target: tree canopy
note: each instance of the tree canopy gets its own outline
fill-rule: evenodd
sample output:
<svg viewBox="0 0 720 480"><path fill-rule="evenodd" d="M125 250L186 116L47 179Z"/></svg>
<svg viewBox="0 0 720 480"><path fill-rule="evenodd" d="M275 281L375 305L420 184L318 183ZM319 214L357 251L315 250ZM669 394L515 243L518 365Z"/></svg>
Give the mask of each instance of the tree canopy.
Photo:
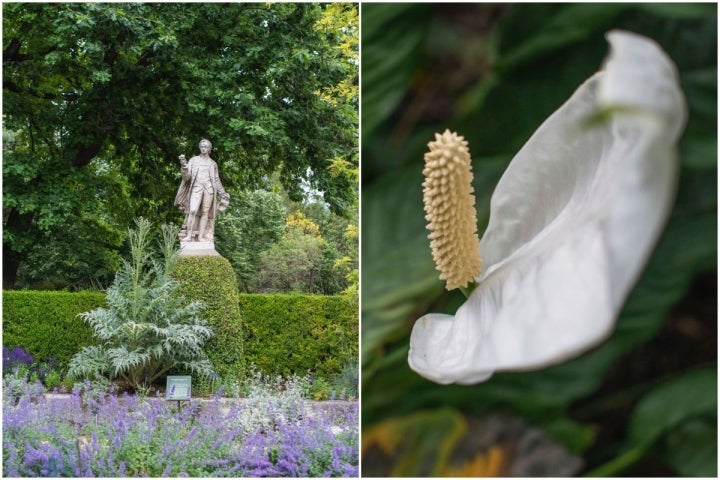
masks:
<svg viewBox="0 0 720 480"><path fill-rule="evenodd" d="M133 217L144 216L160 222L179 221L180 213L172 204L179 179L177 155L196 153L200 137L210 138L223 181L229 190L254 190L276 171L291 200L301 200L304 184L323 193L324 200L336 214L356 206L358 151L357 5L349 4L94 4L13 3L3 5L4 163L3 167L4 287L9 288L43 279L65 286L107 280L119 263L118 251Z"/></svg>

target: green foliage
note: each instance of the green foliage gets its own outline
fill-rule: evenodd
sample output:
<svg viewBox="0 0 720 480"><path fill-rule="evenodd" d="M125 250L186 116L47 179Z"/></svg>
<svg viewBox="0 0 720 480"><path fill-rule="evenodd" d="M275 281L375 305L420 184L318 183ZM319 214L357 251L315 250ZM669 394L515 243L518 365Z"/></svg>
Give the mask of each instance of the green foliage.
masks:
<svg viewBox="0 0 720 480"><path fill-rule="evenodd" d="M149 386L157 379L174 369L182 368L207 377L213 372L203 348L205 343L212 335L212 329L199 317L202 304L196 301L188 303L183 296L178 294L178 284L171 278L177 259L177 243L178 228L164 226L163 231L163 262L152 259L149 246L151 225L147 220L139 219L135 230L129 232L131 259L123 263L107 293L108 308L99 308L79 315L90 327L100 344L85 347L70 360L68 375L79 379L107 377L118 380L135 391L142 386Z"/></svg>
<svg viewBox="0 0 720 480"><path fill-rule="evenodd" d="M310 203L295 206L296 210L287 217L284 233L280 239L261 253L253 292L262 293L289 292L302 293L337 294L348 288L348 284L352 282L357 268L357 237L353 236L354 228L350 223L351 219L344 219L328 211L322 203Z"/></svg>
<svg viewBox="0 0 720 480"><path fill-rule="evenodd" d="M672 433L667 439L667 453L682 474L708 477L717 475L717 457L709 451L716 452L717 434L710 434L713 425L717 425L717 373L715 369L704 368L688 372L678 377L662 383L646 394L640 399L634 410L630 420L627 443L624 447L622 453L611 461L590 472L590 476L608 477L616 475L638 460L666 433ZM683 448L685 442L690 443Z"/></svg>
<svg viewBox="0 0 720 480"><path fill-rule="evenodd" d="M359 230L357 225L348 225L345 232L344 237L352 243L353 247L348 254L335 262L334 268L338 268L343 269L346 273L345 277L347 281L348 285L344 293L349 295L357 299L359 291L359 270L358 266L359 260L358 250L359 250L357 242L359 237Z"/></svg>
<svg viewBox="0 0 720 480"><path fill-rule="evenodd" d="M238 309L238 287L234 272L228 260L220 256L183 256L179 259L173 275L181 285L179 291L185 296L204 304L203 316L212 328L215 336L207 343L206 350L215 371L224 382L243 378L245 366L245 356L243 344L243 320Z"/></svg>
<svg viewBox="0 0 720 480"><path fill-rule="evenodd" d="M342 257L342 254L331 242L325 241L321 245L320 251L319 270L317 280L313 279L313 289L308 293L329 294L337 294L342 292L347 288L349 271L352 262L348 256Z"/></svg>
<svg viewBox="0 0 720 480"><path fill-rule="evenodd" d="M341 296L334 296L267 294L240 295L240 307L244 324L246 357L248 362L254 364L258 370L268 375L289 376L293 374L302 375L309 371L319 377L331 378L341 372L347 362L357 360L358 337L357 305Z"/></svg>
<svg viewBox="0 0 720 480"><path fill-rule="evenodd" d="M279 242L271 247L261 255L261 269L255 290L262 293L283 292L293 292L312 293L315 289L315 283L319 277L323 255L322 249L325 243L321 238L305 233L298 229L290 227Z"/></svg>
<svg viewBox="0 0 720 480"><path fill-rule="evenodd" d="M3 151L3 202L8 214L4 223L4 241L5 275L17 274L17 285L27 288L42 289L84 288L107 284L120 264L119 251L126 234L109 217L98 213L106 208L105 200L117 189L117 178L107 175L69 169L60 169L46 163L36 155ZM29 162L37 167L34 179L19 178L20 172ZM25 260L18 264L19 254ZM26 225L32 218L36 223Z"/></svg>
<svg viewBox="0 0 720 480"><path fill-rule="evenodd" d="M8 348L3 346L3 385L19 392L16 387L20 386L24 382L35 385L37 389L43 388L47 391L52 391L62 385L63 377L60 371L55 356L46 362L38 361L22 347L16 348L17 347Z"/></svg>
<svg viewBox="0 0 720 480"><path fill-rule="evenodd" d="M319 377L308 383L307 390L307 396L311 399L317 401L324 401L328 400L334 395L333 388L329 381L322 377Z"/></svg>
<svg viewBox="0 0 720 480"><path fill-rule="evenodd" d="M689 293L694 280L701 275L714 275L717 263L717 5L695 5L689 10L632 4L394 5L363 4L363 91L362 300L363 422L366 429L384 420L444 406L466 414L482 415L495 410L512 410L580 453L595 448L606 454L609 448L620 457L632 448L622 441L600 446L593 432L602 420L573 416L575 409L608 394L599 388L615 368L625 370L624 356L638 352L656 337L672 309ZM480 233L488 221L489 197L508 162L542 121L565 101L578 85L599 68L608 48L603 33L616 28L630 30L657 40L677 64L689 107L689 121L681 143L681 172L678 196L669 223L644 274L626 303L613 335L598 348L568 362L536 372L498 374L486 383L469 387L435 385L419 377L407 367L408 338L414 321L427 311L453 313L464 299L458 292L445 292L436 272L428 244L422 202L422 156L433 133L450 127L466 137L472 150L474 178ZM655 440L654 447L699 441L717 435L715 423L686 418ZM678 348L678 340L668 343L662 355L687 368L694 366ZM636 384L630 393L621 392L631 405L645 390ZM676 401L663 390L657 400L670 408ZM694 470L713 476L714 461ZM672 466L682 463L675 455L663 455ZM646 454L642 449L633 461ZM706 395L713 390L708 381Z"/></svg>
<svg viewBox="0 0 720 480"><path fill-rule="evenodd" d="M56 388L60 387L62 380L61 374L55 370L52 370L45 375L44 383L45 387L48 391L52 391Z"/></svg>
<svg viewBox="0 0 720 480"><path fill-rule="evenodd" d="M350 359L343 367L342 371L332 379L332 385L335 391L346 397L358 398L359 388L359 365L357 359Z"/></svg>
<svg viewBox="0 0 720 480"><path fill-rule="evenodd" d="M323 260L320 267L320 276L317 293L329 294L346 293L357 298L358 275L358 208L350 209L346 219L331 212L321 203L309 203L302 206L303 213L319 226L322 237L325 241L323 248Z"/></svg>
<svg viewBox="0 0 720 480"><path fill-rule="evenodd" d="M21 4L3 4L3 105L5 142L3 156L4 288L13 288L51 281L52 285L83 286L110 281L119 264L118 248L124 241L124 228L133 217L153 211L160 222L179 222L181 214L172 204L178 181L177 154L191 153L202 136L211 138L224 183L231 191L260 188L266 178L278 171L282 184L296 202L302 199L304 182L324 193L325 200L338 214L353 204L358 189L351 173L357 170L358 93L358 5L215 3L184 5L156 3L115 4L111 3Z"/></svg>
<svg viewBox="0 0 720 480"><path fill-rule="evenodd" d="M100 307L105 304L105 294L100 292L7 291L3 291L3 320L2 325L3 345L7 347L23 347L35 357L37 361L45 362L56 356L59 370L64 371L73 355L81 348L93 344L92 331L78 316L79 313Z"/></svg>
<svg viewBox="0 0 720 480"><path fill-rule="evenodd" d="M350 284L357 288L358 239L357 234L357 209L348 209L343 217L331 212L321 198L315 198L308 192L308 201L301 203L293 202L286 198L279 184L274 181L272 188L283 193L262 190L232 194L233 201L229 209L220 216L216 224L216 247L219 253L228 259L233 267L242 291L247 293L290 292L307 293L336 294L348 289Z"/></svg>
<svg viewBox="0 0 720 480"><path fill-rule="evenodd" d="M210 289L209 285L216 286L233 278L227 261L219 257L180 257L174 273L186 297L202 295L205 307L201 314L213 328L214 337L205 344L205 350L216 372L223 377L214 384L230 386L244 379L254 363L264 375L306 375L309 371L317 378L339 381L339 376L351 375L353 362L357 369L358 341L357 305L345 296L277 295L238 295L229 289ZM97 292L58 292L4 291L3 343L7 347L23 346L41 362L58 356L58 371L64 372L72 356L83 348L93 346L92 330L79 319L78 314L106 305L104 293ZM201 280L202 289L192 289L189 278L194 275ZM233 301L240 305L241 314L231 306ZM290 348L296 351L291 355L287 354Z"/></svg>
<svg viewBox="0 0 720 480"><path fill-rule="evenodd" d="M252 291L261 262L261 254L279 239L284 231L286 212L279 194L262 190L250 192L231 193L232 201L230 207L217 219L215 234L217 251L223 256L229 260L235 272L242 290L246 292Z"/></svg>
<svg viewBox="0 0 720 480"><path fill-rule="evenodd" d="M410 86L421 46L428 29L428 15L431 11L429 5L414 5L397 3L374 6L370 8L363 6L363 29L362 33L363 55L362 69L363 83L363 112L362 125L363 145L373 145L366 140L372 139L372 135L391 114L402 100ZM363 158L363 172L367 171L367 162ZM384 161L394 161L393 156L387 156Z"/></svg>
<svg viewBox="0 0 720 480"><path fill-rule="evenodd" d="M718 461L717 452L718 441L717 434L717 423L715 418L708 418L700 420L686 420L675 429L667 433L662 449L660 452L682 477L714 477L717 473L717 465Z"/></svg>

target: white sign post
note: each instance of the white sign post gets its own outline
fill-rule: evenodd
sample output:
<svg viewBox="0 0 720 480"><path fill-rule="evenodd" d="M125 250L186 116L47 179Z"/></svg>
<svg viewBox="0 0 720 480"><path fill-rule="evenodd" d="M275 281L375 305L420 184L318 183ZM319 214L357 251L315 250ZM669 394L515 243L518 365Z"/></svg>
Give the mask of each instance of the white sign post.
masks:
<svg viewBox="0 0 720 480"><path fill-rule="evenodd" d="M180 401L187 401L191 400L191 376L167 376L166 395L166 400L174 400L178 401L178 408L180 411L181 405Z"/></svg>

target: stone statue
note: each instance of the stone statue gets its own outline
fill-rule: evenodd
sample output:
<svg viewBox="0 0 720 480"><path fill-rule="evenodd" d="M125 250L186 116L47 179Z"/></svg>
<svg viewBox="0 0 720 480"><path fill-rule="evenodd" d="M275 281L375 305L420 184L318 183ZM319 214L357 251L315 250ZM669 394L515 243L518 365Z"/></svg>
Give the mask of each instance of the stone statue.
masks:
<svg viewBox="0 0 720 480"><path fill-rule="evenodd" d="M206 139L202 139L199 144L200 154L191 158L188 162L183 154L178 157L180 162L182 179L174 204L186 213L185 220L180 233L181 244L188 242L213 242L214 236L214 223L216 214L225 210L229 204L229 197L222 184L219 177L217 164L209 155L212 148L211 142Z"/></svg>

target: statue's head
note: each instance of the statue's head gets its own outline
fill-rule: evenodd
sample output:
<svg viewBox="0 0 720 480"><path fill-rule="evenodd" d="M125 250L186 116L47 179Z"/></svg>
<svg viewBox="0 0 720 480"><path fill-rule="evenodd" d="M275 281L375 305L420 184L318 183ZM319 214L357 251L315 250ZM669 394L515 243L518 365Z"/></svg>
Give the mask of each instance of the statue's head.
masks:
<svg viewBox="0 0 720 480"><path fill-rule="evenodd" d="M208 153L212 150L212 145L210 141L206 139L203 138L199 143L199 147L202 153L203 151L203 147L205 147L207 149Z"/></svg>

